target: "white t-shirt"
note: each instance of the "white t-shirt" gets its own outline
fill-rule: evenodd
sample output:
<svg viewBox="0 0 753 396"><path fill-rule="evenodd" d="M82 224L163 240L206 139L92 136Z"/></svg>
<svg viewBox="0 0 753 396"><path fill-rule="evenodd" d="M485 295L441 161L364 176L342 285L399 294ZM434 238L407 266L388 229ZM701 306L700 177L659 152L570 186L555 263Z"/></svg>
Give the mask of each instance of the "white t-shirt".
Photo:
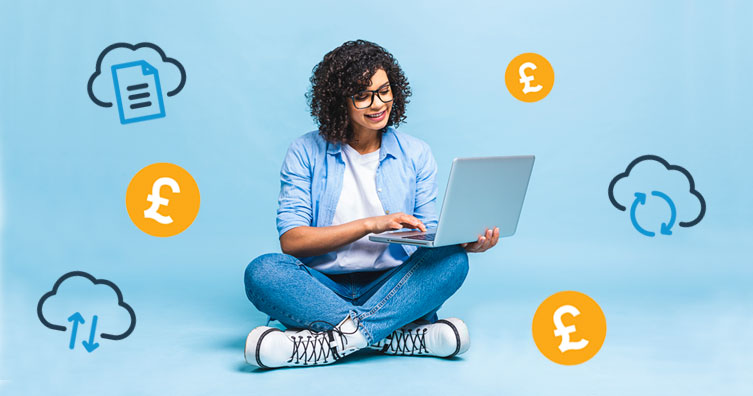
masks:
<svg viewBox="0 0 753 396"><path fill-rule="evenodd" d="M379 150L362 155L348 144L341 144L341 151L345 165L341 192L332 222L333 226L368 217L381 216L385 213L376 191L376 171L379 164ZM394 259L388 254L384 254L389 244L369 241L368 235L335 251L334 259L318 263L312 267L320 272L334 274L352 272L385 270L399 265L403 262Z"/></svg>

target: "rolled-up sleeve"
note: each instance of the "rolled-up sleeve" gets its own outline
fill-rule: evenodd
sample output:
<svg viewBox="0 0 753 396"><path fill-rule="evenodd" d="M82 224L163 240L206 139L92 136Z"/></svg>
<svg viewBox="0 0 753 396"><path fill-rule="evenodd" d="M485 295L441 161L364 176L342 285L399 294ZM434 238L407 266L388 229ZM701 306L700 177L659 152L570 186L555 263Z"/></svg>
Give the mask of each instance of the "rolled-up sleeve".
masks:
<svg viewBox="0 0 753 396"><path fill-rule="evenodd" d="M430 148L426 143L422 142L421 148L416 165L416 187L414 216L423 222L427 228L435 228L438 222L436 210L436 201L438 193L438 188L436 180L437 170L437 165Z"/></svg>
<svg viewBox="0 0 753 396"><path fill-rule="evenodd" d="M278 198L277 223L278 234L280 237L286 232L293 228L301 226L311 226L313 214L311 195L312 174L311 159L301 138L292 143L287 152L280 172L281 186L280 193Z"/></svg>

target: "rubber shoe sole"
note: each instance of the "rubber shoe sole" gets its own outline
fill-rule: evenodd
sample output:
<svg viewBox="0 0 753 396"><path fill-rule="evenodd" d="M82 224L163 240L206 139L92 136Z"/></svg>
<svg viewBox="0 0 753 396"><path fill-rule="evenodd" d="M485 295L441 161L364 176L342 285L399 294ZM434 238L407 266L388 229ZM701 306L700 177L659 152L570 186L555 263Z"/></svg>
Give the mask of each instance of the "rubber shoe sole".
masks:
<svg viewBox="0 0 753 396"><path fill-rule="evenodd" d="M253 329L248 335L246 339L244 351L244 357L247 363L264 369L273 368L264 365L260 359L260 352L262 340L271 333L276 332L283 332L279 329L265 326L260 326Z"/></svg>

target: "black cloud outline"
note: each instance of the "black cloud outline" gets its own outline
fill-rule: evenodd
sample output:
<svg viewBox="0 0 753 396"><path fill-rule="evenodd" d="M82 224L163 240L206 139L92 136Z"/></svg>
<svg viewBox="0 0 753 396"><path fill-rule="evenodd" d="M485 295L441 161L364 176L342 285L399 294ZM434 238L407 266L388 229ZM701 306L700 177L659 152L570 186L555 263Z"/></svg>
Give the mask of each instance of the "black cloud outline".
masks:
<svg viewBox="0 0 753 396"><path fill-rule="evenodd" d="M90 98L96 105L103 107L112 107L113 103L101 101L97 99L93 92L93 82L101 73L101 64L107 53L116 48L126 48L135 51L144 47L153 49L159 54L163 62L173 63L179 70L181 74L181 81L178 86L178 87L171 91L167 92L167 96L170 97L179 93L185 85L186 77L186 73L181 63L175 59L167 57L164 51L158 45L148 42L144 42L133 45L123 42L115 43L105 48L100 54L96 63L96 70L89 78L87 86L87 91Z"/></svg>
<svg viewBox="0 0 753 396"><path fill-rule="evenodd" d="M624 172L619 174L613 178L609 185L608 192L610 201L614 207L621 211L625 211L626 207L622 205L615 199L613 191L614 187L619 180L623 178L628 177L633 167L639 163L646 160L653 160L658 162L664 166L667 170L675 170L684 174L689 182L690 190L689 192L697 197L700 203L701 207L699 214L695 219L689 222L678 222L679 226L684 227L691 227L699 223L705 215L706 209L706 203L703 197L695 188L694 180L691 174L684 168L678 165L672 165L662 158L656 155L647 154L639 157L635 159L629 164Z"/></svg>
<svg viewBox="0 0 753 396"><path fill-rule="evenodd" d="M100 333L100 337L104 339L117 340L121 340L127 337L131 334L135 327L136 320L135 313L131 307L123 301L123 297L119 288L111 281L103 279L97 279L93 276L83 271L71 271L61 276L54 284L52 290L44 294L39 301L37 307L37 313L39 318L43 325L51 329L61 331L66 331L66 327L61 325L56 325L51 323L44 318L42 311L43 306L46 300L56 294L60 285L69 278L77 276L83 277L91 281L94 285L103 284L113 289L118 297L118 305L124 308L129 314L131 319L131 323L128 329L123 333L118 335L114 335L106 333Z"/></svg>

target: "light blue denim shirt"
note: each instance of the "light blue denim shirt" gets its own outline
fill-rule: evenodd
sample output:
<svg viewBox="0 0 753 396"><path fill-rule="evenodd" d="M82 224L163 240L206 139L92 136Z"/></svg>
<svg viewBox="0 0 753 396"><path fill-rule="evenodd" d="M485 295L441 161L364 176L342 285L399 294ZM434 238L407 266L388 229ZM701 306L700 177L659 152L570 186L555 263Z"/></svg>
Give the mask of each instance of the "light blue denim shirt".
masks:
<svg viewBox="0 0 753 396"><path fill-rule="evenodd" d="M281 188L278 201L277 226L279 236L293 228L301 226L330 226L340 197L345 166L342 156L340 143L328 143L316 130L299 137L290 145L281 168ZM437 224L436 201L438 190L436 182L437 165L428 144L417 138L388 127L382 136L376 179L377 194L386 214L401 212L413 215L422 221L427 228L435 228ZM391 256L400 262L404 261L416 250L415 246L390 244L388 248ZM309 265L325 259L334 259L335 252L326 255L302 258L303 263Z"/></svg>

